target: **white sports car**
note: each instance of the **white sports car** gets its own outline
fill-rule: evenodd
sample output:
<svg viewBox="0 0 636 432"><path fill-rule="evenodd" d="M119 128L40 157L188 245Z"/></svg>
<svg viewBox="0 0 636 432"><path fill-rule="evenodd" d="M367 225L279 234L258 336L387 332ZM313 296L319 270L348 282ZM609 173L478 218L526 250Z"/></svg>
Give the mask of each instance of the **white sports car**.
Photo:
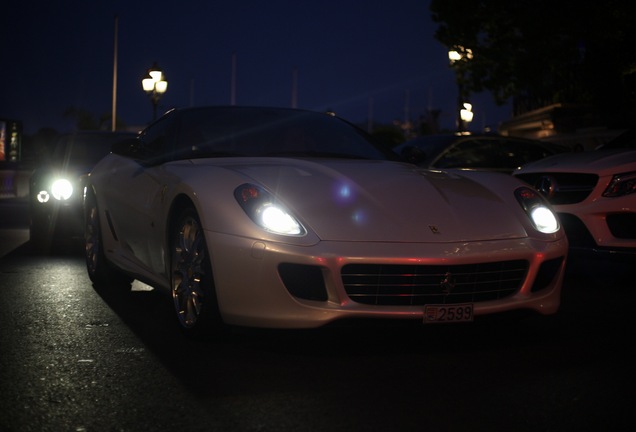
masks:
<svg viewBox="0 0 636 432"><path fill-rule="evenodd" d="M429 323L472 321L476 317L521 309L552 315L558 310L568 247L567 238L549 205L537 191L509 175L489 172L433 171L395 160L394 152L375 145L364 131L330 114L281 108L233 107L204 107L170 111L134 139L117 145L92 171L85 194L86 265L93 284L107 290L135 279L171 293L179 323L187 334L209 333L229 325L277 328L313 328L347 318L405 319Z"/></svg>
<svg viewBox="0 0 636 432"><path fill-rule="evenodd" d="M573 252L598 255L605 255L617 260L624 259L633 263L636 256L636 133L629 131L596 150L555 155L523 166L513 174L531 185L544 194L558 214L568 236L570 248Z"/></svg>

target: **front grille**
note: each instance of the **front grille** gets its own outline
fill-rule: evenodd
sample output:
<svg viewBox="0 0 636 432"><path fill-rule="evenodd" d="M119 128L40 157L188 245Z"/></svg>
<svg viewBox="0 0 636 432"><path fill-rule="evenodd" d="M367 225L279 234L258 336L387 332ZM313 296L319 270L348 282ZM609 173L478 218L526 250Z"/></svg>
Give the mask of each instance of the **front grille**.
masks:
<svg viewBox="0 0 636 432"><path fill-rule="evenodd" d="M512 295L518 291L526 277L529 263L523 260L461 265L394 265L350 264L343 267L341 276L348 296L355 302L372 305L402 305L451 304L467 302L481 302L499 299Z"/></svg>
<svg viewBox="0 0 636 432"><path fill-rule="evenodd" d="M586 199L594 189L598 181L598 175L594 174L572 173L558 173L547 172L543 173L534 173L520 174L516 176L545 194L549 201L553 205L572 204L580 202ZM541 189L546 186L551 185L553 191L549 194Z"/></svg>

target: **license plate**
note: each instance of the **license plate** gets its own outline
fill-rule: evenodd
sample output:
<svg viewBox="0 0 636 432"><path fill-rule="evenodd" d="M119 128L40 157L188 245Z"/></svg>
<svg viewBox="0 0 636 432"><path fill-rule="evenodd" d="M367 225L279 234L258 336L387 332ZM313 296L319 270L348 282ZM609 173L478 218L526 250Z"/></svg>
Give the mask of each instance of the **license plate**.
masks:
<svg viewBox="0 0 636 432"><path fill-rule="evenodd" d="M473 304L454 304L450 305L426 305L424 311L424 323L447 323L468 322L473 321Z"/></svg>

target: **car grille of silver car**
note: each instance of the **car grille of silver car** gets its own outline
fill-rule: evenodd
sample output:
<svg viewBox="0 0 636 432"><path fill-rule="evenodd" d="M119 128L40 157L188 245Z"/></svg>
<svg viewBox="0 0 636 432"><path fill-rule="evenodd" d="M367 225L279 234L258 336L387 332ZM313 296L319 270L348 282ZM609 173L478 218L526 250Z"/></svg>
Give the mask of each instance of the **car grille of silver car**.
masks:
<svg viewBox="0 0 636 432"><path fill-rule="evenodd" d="M594 174L564 173L558 173L547 172L543 173L530 173L517 175L517 177L539 190L549 201L552 205L572 204L580 202L586 199L594 189L598 181L598 175Z"/></svg>
<svg viewBox="0 0 636 432"><path fill-rule="evenodd" d="M404 305L449 304L486 301L499 299L512 295L518 291L525 279L528 269L528 262L524 260L462 265L377 265L353 264L344 266L342 270L342 279L348 296L355 302L374 305Z"/></svg>
<svg viewBox="0 0 636 432"><path fill-rule="evenodd" d="M462 265L404 265L350 264L342 267L341 276L346 292L350 299L358 303L371 305L402 306L434 304L453 304L467 302L477 302L501 299L515 294L520 289L528 274L528 262L524 260L508 261ZM286 288L294 297L316 301L327 301L328 297L322 268L318 266L287 263L279 264L279 273ZM563 264L564 256L542 262L530 291L536 292L551 286Z"/></svg>

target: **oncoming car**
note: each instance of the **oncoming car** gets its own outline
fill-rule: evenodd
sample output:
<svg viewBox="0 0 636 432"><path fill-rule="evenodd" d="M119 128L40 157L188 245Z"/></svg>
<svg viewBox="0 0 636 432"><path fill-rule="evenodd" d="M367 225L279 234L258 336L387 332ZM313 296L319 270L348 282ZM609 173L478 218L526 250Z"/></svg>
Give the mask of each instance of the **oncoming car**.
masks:
<svg viewBox="0 0 636 432"><path fill-rule="evenodd" d="M88 275L97 289L128 289L134 278L170 295L180 327L188 334L211 334L230 325L270 328L315 328L344 319L399 319L430 323L471 321L485 315L525 309L546 315L558 312L568 242L556 216L538 192L511 176L492 172L448 172L427 170L396 160L392 152L374 144L367 134L344 120L329 114L295 109L235 106L190 108L170 111L142 132L138 138L118 144L90 173L85 200L85 246Z"/></svg>
<svg viewBox="0 0 636 432"><path fill-rule="evenodd" d="M129 132L83 131L61 135L56 141L51 157L34 171L30 180L30 242L35 249L42 252L47 252L54 248L57 240L66 239L75 235L81 237L84 226L83 222L82 201L84 180L97 161L109 153L112 145L119 140L133 137L137 134Z"/></svg>

